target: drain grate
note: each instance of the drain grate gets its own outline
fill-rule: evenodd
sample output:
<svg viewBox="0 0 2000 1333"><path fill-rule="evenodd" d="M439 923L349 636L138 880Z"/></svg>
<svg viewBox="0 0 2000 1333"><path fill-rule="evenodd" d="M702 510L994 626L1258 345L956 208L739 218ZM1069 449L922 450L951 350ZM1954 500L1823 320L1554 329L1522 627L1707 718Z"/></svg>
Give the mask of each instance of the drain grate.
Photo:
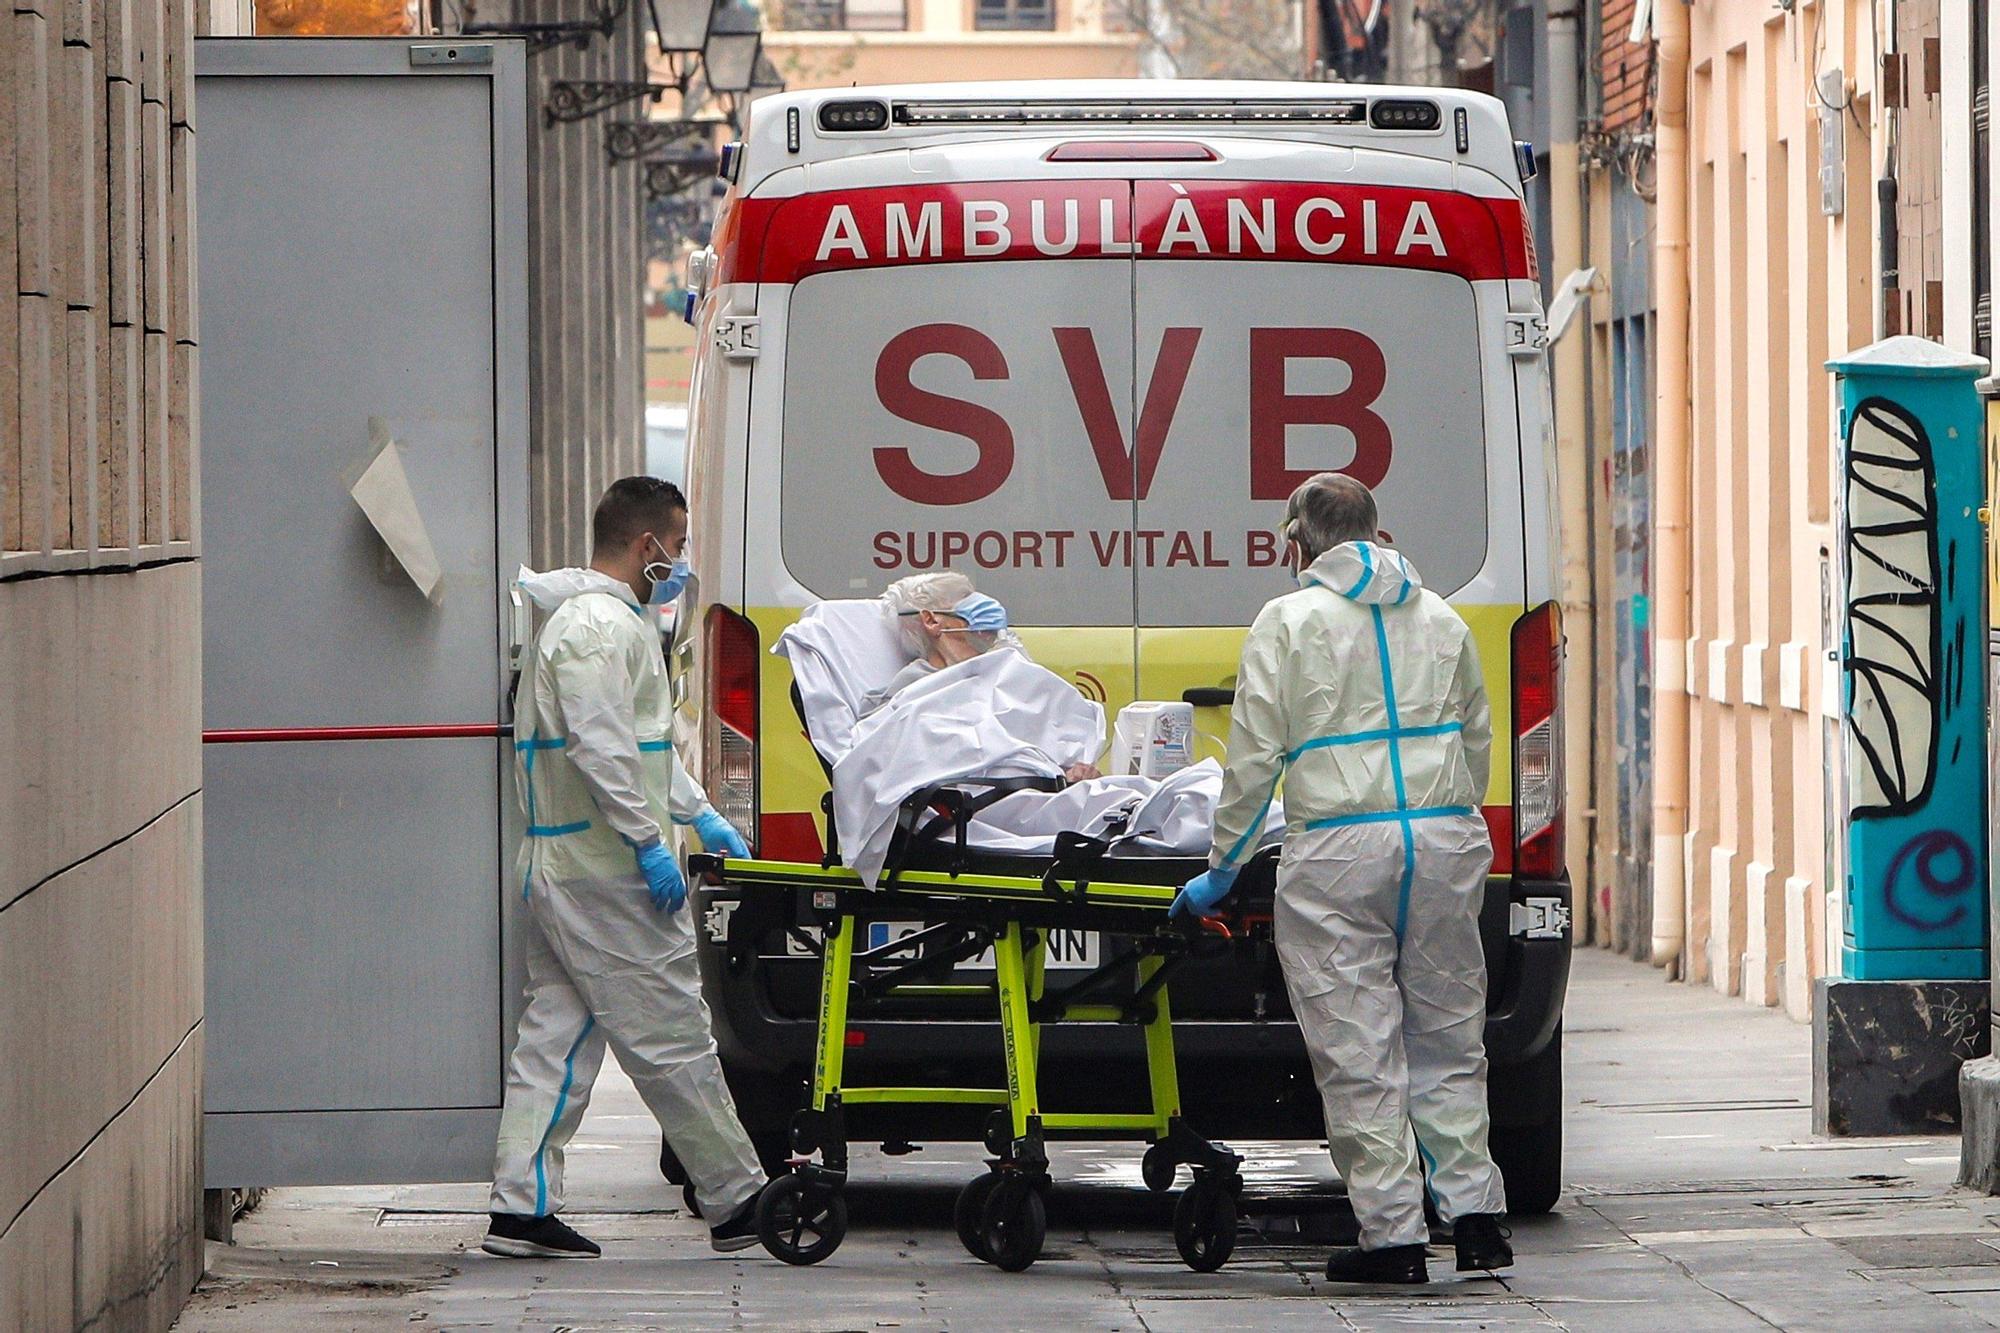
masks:
<svg viewBox="0 0 2000 1333"><path fill-rule="evenodd" d="M1794 1098L1760 1098L1614 1103L1598 1103L1598 1109L1643 1114L1702 1114L1746 1111L1811 1110L1810 1102Z"/></svg>
<svg viewBox="0 0 2000 1333"><path fill-rule="evenodd" d="M376 1221L377 1227L423 1227L464 1225L476 1221L483 1223L490 1217L486 1209L413 1209L392 1207L379 1210ZM593 1212L563 1212L564 1219L587 1231L590 1223L602 1224L647 1217L678 1218L688 1216L683 1210L665 1207Z"/></svg>

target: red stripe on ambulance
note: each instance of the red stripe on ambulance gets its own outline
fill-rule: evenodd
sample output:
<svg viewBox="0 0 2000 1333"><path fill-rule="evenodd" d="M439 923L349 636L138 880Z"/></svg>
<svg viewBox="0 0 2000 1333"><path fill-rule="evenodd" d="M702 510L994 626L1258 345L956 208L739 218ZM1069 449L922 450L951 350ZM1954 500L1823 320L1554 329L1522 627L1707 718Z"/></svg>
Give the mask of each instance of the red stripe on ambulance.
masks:
<svg viewBox="0 0 2000 1333"><path fill-rule="evenodd" d="M1302 182L1137 180L963 182L821 192L782 199L740 199L729 212L728 240L718 237L726 281L793 283L816 273L973 260L1145 258L1296 261L1409 268L1452 273L1470 280L1521 278L1530 273L1518 200L1403 187Z"/></svg>

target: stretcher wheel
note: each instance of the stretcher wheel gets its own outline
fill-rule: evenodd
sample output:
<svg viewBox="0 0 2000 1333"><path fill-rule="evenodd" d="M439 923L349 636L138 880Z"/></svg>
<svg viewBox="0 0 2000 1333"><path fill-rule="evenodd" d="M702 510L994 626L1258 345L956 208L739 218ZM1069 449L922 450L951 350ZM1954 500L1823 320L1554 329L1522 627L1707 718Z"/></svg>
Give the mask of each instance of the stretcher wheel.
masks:
<svg viewBox="0 0 2000 1333"><path fill-rule="evenodd" d="M1046 1212L1040 1192L1030 1180L1017 1173L1011 1173L992 1189L982 1211L980 1233L988 1261L1004 1271L1019 1272L1032 1265L1041 1252L1046 1233Z"/></svg>
<svg viewBox="0 0 2000 1333"><path fill-rule="evenodd" d="M701 1219L703 1216L693 1183L689 1181L682 1184L681 1189L684 1206L688 1214L695 1219Z"/></svg>
<svg viewBox="0 0 2000 1333"><path fill-rule="evenodd" d="M1142 1179L1147 1188L1154 1193L1163 1193L1171 1189L1175 1179L1178 1164L1170 1154L1165 1143L1156 1143L1147 1149L1142 1159L1141 1168Z"/></svg>
<svg viewBox="0 0 2000 1333"><path fill-rule="evenodd" d="M773 1180L760 1195L755 1215L759 1239L770 1254L786 1263L801 1266L816 1264L833 1254L844 1238L847 1227L847 1209L840 1190L821 1184L809 1183L796 1174Z"/></svg>
<svg viewBox="0 0 2000 1333"><path fill-rule="evenodd" d="M981 1229L985 1205L999 1181L998 1174L988 1171L968 1182L960 1191L954 1204L954 1223L959 1238L966 1249L974 1257L985 1262L993 1262L993 1257L986 1248Z"/></svg>
<svg viewBox="0 0 2000 1333"><path fill-rule="evenodd" d="M1236 1236L1237 1212L1233 1193L1226 1182L1205 1171L1182 1193L1175 1207L1174 1228L1176 1246L1185 1263L1196 1272L1212 1272L1221 1267L1233 1251Z"/></svg>

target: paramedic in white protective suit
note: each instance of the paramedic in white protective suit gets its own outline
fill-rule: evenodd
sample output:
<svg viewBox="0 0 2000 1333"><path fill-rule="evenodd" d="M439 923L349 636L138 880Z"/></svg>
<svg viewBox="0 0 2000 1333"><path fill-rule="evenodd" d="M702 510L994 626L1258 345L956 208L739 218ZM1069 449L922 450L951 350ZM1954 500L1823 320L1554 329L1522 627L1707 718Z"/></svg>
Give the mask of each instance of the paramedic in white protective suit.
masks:
<svg viewBox="0 0 2000 1333"><path fill-rule="evenodd" d="M752 1212L766 1178L726 1087L700 988L694 934L670 824L691 826L704 848L747 857L742 837L713 809L672 748L669 683L659 637L641 609L673 599L686 581L687 504L676 486L646 476L614 482L594 510L592 566L523 577L522 587L548 615L520 680L515 702L516 772L528 825L520 859L528 915L527 1002L509 1064L485 1251L507 1257L595 1257L600 1248L553 1216L561 1206L564 1151L582 1117L607 1044L636 1086L693 1183L715 1250L736 1250L757 1243Z"/></svg>
<svg viewBox="0 0 2000 1333"><path fill-rule="evenodd" d="M1360 1223L1360 1247L1334 1251L1326 1271L1333 1282L1427 1282L1423 1163L1437 1210L1454 1231L1460 1272L1510 1266L1502 1181L1488 1150L1485 967L1477 921L1493 850L1479 808L1488 781L1492 726L1475 647L1467 625L1399 553L1377 543L1377 509L1369 491L1351 478L1326 472L1304 483L1289 500L1283 533L1301 570L1299 589L1267 603L1247 636L1238 673L1223 793L1216 811L1211 870L1189 883L1173 906L1203 914L1226 894L1257 839L1282 777L1287 826L1274 910L1274 931L1289 995L1323 1096L1329 1146Z"/></svg>

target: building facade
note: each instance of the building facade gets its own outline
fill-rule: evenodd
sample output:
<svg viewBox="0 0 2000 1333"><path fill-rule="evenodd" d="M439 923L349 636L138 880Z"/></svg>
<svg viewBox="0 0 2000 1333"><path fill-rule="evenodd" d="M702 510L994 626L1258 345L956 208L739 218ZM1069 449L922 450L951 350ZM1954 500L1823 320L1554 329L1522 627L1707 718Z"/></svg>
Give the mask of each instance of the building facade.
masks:
<svg viewBox="0 0 2000 1333"><path fill-rule="evenodd" d="M194 207L196 140L190 45L196 31L241 31L242 13L176 0L21 0L0 35L0 370L0 705L6 716L0 822L0 1212L0 1328L168 1328L203 1269L200 1179L203 1043L200 545Z"/></svg>
<svg viewBox="0 0 2000 1333"><path fill-rule="evenodd" d="M1655 323L1651 258L1655 221L1652 153L1654 44L1633 0L1602 0L1585 46L1590 72L1582 154L1587 264L1599 275L1589 309L1591 477L1587 500L1595 659L1602 667L1589 681L1576 682L1594 742L1581 783L1596 819L1586 854L1592 939L1624 953L1645 957L1651 944L1651 636L1649 628Z"/></svg>
<svg viewBox="0 0 2000 1333"><path fill-rule="evenodd" d="M1660 304L1652 500L1653 754L1652 955L1694 982L1807 1017L1813 979L1829 971L1841 930L1837 822L1830 818L1839 746L1829 743L1838 683L1833 627L1833 385L1824 363L1878 337L1877 207L1881 169L1878 28L1866 3L1832 0L1777 9L1711 1L1655 9L1662 105L1656 118L1658 203L1654 269Z"/></svg>
<svg viewBox="0 0 2000 1333"><path fill-rule="evenodd" d="M1720 0L1681 5L1599 0L1571 32L1542 0L1527 0L1499 11L1491 79L1543 169L1529 197L1552 314L1570 283L1588 300L1551 347L1564 527L1572 877L1577 937L1660 963L1680 977L1808 1018L1814 979L1837 965L1841 872L1835 860L1832 636L1834 386L1824 362L1879 337L1894 306L1907 332L1945 328L1957 305L1930 285L1948 253L1952 206L1934 146L1950 138L1904 111L1896 170L1907 184L1895 234L1922 272L1884 277L1875 223L1896 201L1877 187L1885 175L1881 54L1866 3L1824 0L1767 8ZM1913 15L1901 37L1920 93L1932 15Z"/></svg>
<svg viewBox="0 0 2000 1333"><path fill-rule="evenodd" d="M1113 78L1139 75L1144 0L775 0L765 9L765 49L791 88L900 83L1039 78Z"/></svg>

